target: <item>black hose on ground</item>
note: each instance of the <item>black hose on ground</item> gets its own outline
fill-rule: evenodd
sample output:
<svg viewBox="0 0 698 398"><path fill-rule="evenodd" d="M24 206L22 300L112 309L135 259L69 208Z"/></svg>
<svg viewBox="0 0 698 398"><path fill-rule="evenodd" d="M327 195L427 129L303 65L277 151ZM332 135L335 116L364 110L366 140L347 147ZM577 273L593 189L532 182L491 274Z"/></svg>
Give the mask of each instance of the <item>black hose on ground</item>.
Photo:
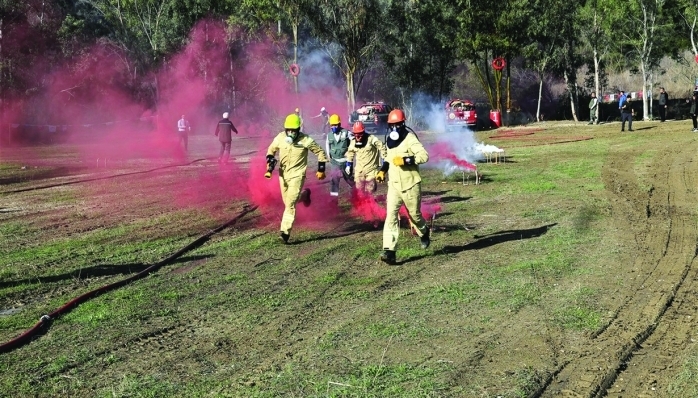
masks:
<svg viewBox="0 0 698 398"><path fill-rule="evenodd" d="M234 224L239 220L249 213L257 209L257 206L250 206L246 205L240 213L225 223L201 236L183 248L161 261L152 265L140 272L122 280L106 285L83 294L71 300L51 313L41 316L38 322L32 327L13 339L0 345L0 353L8 352L21 346L27 343L43 329L47 329L53 320L62 315L67 313L80 304L98 295L123 286L131 282L144 277L154 271L165 265L169 264L186 253L191 251L201 246L205 243L215 234Z"/></svg>

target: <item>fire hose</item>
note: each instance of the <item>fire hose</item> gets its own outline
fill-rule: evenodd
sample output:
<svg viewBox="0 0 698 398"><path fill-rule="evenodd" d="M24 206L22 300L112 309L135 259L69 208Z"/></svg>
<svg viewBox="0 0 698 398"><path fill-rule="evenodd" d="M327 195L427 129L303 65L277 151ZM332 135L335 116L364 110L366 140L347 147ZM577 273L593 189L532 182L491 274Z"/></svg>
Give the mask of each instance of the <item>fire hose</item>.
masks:
<svg viewBox="0 0 698 398"><path fill-rule="evenodd" d="M140 272L122 280L106 285L83 294L69 301L59 308L48 314L42 315L37 323L32 327L13 339L0 345L0 353L8 352L27 343L43 329L48 327L58 317L65 314L82 303L103 293L116 289L136 280L144 277L163 266L169 264L186 253L191 251L201 246L209 240L211 236L220 232L226 228L232 225L249 213L257 209L257 206L253 206L245 205L242 211L225 223L201 236L165 259L148 267Z"/></svg>

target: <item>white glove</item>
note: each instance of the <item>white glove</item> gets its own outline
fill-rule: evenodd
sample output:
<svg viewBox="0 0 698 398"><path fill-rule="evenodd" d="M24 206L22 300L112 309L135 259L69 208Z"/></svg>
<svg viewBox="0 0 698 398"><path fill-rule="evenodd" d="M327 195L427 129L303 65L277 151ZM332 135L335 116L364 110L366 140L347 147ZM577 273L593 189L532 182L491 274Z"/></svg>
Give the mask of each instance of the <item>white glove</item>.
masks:
<svg viewBox="0 0 698 398"><path fill-rule="evenodd" d="M346 174L351 174L351 166L346 166L345 169Z"/></svg>

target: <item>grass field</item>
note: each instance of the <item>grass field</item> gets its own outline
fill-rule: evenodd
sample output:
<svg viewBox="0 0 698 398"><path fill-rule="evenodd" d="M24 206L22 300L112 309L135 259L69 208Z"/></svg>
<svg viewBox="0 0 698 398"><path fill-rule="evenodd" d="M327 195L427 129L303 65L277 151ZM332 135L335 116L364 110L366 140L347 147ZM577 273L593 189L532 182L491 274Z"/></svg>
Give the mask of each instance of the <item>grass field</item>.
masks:
<svg viewBox="0 0 698 398"><path fill-rule="evenodd" d="M426 252L404 224L399 244L397 267L378 262L383 231L348 215L348 202L343 197L333 215L296 223L293 245L282 246L277 234L280 212L256 210L194 250L144 278L87 301L52 322L34 341L0 355L0 396L197 397L514 397L547 396L558 372L588 351L638 294L644 271L633 266L634 259L655 254L637 238L643 222L620 212L624 189L630 184L637 195L650 195L670 183L657 172L670 154L698 148L687 121L636 122L634 134L620 134L618 124L590 125L547 121L532 135L497 140L492 131L476 132L477 140L505 148L505 162L478 164L483 183L463 185L461 173L445 176L438 170L424 169L423 195L443 207L434 221L432 245ZM142 174L15 193L9 192L59 182L123 172L85 167L53 174L70 151L55 149L56 163L35 168L13 150L3 148L0 169L0 281L0 343L8 341L75 296L146 269L236 215L248 201L243 197L230 198L225 189L201 191L184 205L177 193L204 174L214 179L224 171L209 161ZM655 371L656 396L698 396L698 348L689 339L669 367ZM682 211L688 223L697 224L696 208L686 205ZM575 386L567 393L594 396ZM43 158L51 160L51 148L41 148ZM616 176L613 161L626 165ZM426 133L422 141L431 142L437 135ZM315 196L330 188L320 183ZM561 143L575 137L592 139Z"/></svg>

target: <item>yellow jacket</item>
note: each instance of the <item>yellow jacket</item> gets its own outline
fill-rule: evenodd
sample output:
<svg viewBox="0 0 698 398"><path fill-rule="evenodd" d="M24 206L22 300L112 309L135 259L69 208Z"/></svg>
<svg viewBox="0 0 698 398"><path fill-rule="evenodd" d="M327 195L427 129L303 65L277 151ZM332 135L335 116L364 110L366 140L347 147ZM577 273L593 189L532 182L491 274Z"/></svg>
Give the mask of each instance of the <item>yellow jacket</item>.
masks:
<svg viewBox="0 0 698 398"><path fill-rule="evenodd" d="M318 162L327 162L328 160L324 150L309 136L301 132L298 133L298 136L294 143L290 144L286 142L286 133L281 131L274 139L268 148L267 155L274 156L277 151L279 152L279 177L286 179L290 179L305 176L308 160L308 152L309 150L318 156Z"/></svg>
<svg viewBox="0 0 698 398"><path fill-rule="evenodd" d="M381 157L385 160L387 152L384 143L374 136L366 133L367 137L366 144L361 147L356 147L356 140L352 140L346 153L347 161L354 162L354 172L355 176L365 179L372 180L379 169L379 161ZM355 162L353 157L356 157Z"/></svg>
<svg viewBox="0 0 698 398"><path fill-rule="evenodd" d="M425 163L429 160L429 155L414 133L408 133L402 142L396 147L387 149L387 154L386 161L390 163L388 171L389 187L404 191L409 189L421 181L421 177L419 171L419 164ZM392 164L395 157L406 157L414 156L414 164L399 166Z"/></svg>

